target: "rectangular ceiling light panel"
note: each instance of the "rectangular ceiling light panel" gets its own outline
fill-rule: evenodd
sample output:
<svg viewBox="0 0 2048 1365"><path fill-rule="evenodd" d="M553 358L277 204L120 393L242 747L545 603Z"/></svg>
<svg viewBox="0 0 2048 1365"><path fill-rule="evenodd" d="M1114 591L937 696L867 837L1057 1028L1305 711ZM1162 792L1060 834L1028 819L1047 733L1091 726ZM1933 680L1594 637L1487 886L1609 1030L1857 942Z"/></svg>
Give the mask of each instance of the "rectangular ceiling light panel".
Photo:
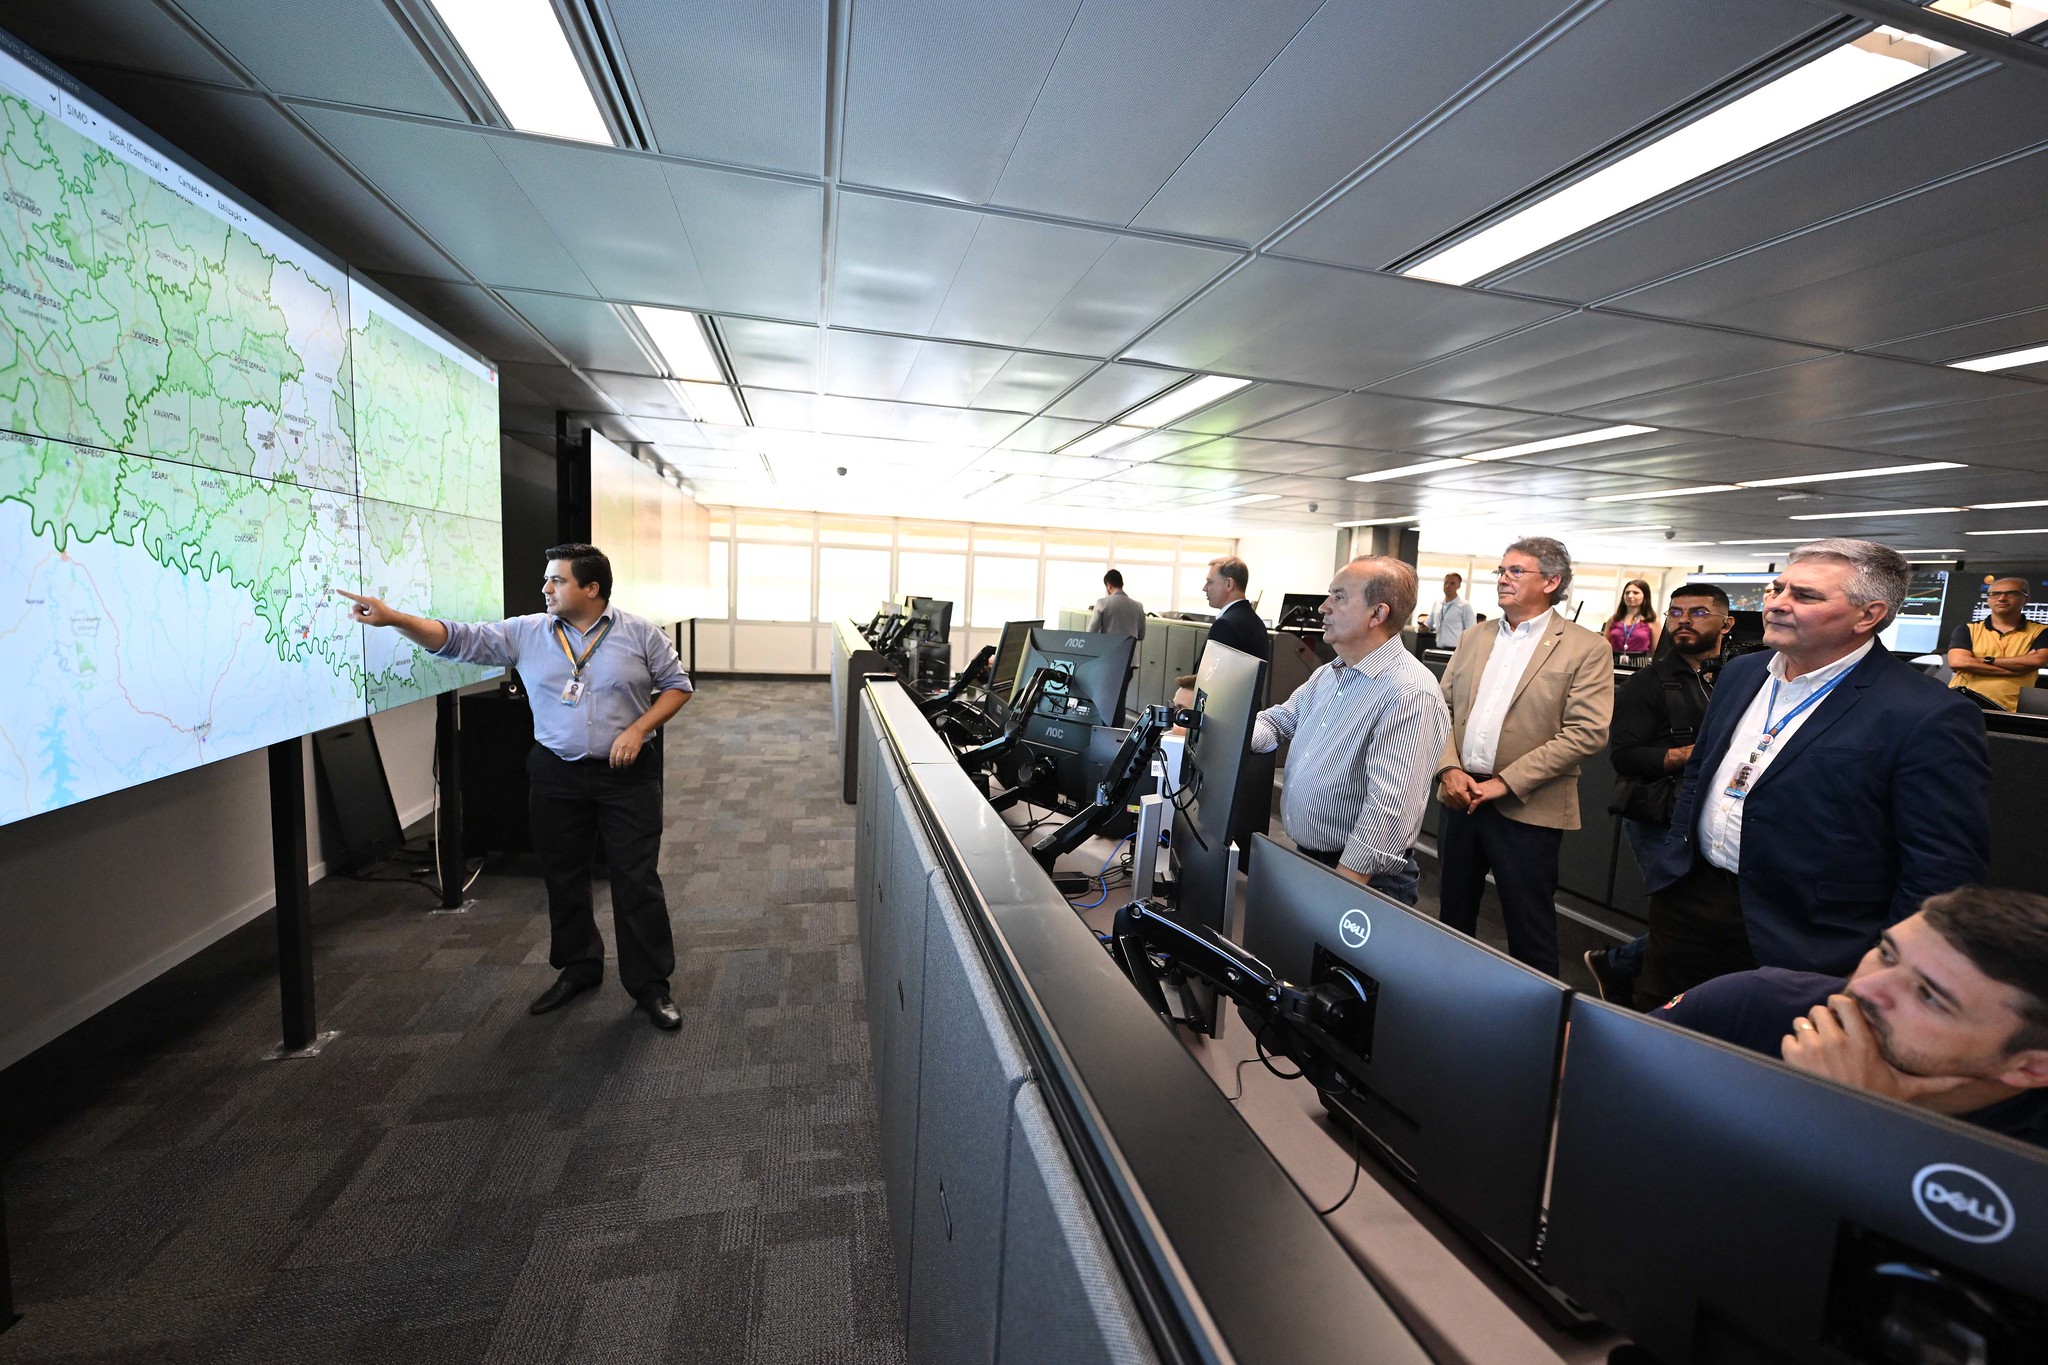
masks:
<svg viewBox="0 0 2048 1365"><path fill-rule="evenodd" d="M1871 520L1896 517L1951 513L1967 510L1961 507L1938 506L1917 508L1878 508L1859 511L1796 515L1788 518L1794 520L1864 519Z"/></svg>
<svg viewBox="0 0 2048 1365"><path fill-rule="evenodd" d="M736 399L725 384L670 380L670 387L687 408L694 413L699 421L728 426L746 426L746 419Z"/></svg>
<svg viewBox="0 0 2048 1365"><path fill-rule="evenodd" d="M1497 449L1468 454L1462 458L1475 461L1491 461L1579 446L1653 432L1657 428L1641 425L1620 425L1564 436L1528 442Z"/></svg>
<svg viewBox="0 0 2048 1365"><path fill-rule="evenodd" d="M1179 385L1120 419L1120 424L1151 429L1167 425L1194 411L1207 407L1246 387L1251 380L1214 375L1199 375Z"/></svg>
<svg viewBox="0 0 2048 1365"><path fill-rule="evenodd" d="M2034 365L2048 360L2048 344L1951 363L1951 367L1979 372L1992 372Z"/></svg>
<svg viewBox="0 0 2048 1365"><path fill-rule="evenodd" d="M1733 484L1711 484L1683 488L1598 496L1585 499L1593 503L1612 503L1689 496L1716 492L1737 490L1741 486Z"/></svg>
<svg viewBox="0 0 2048 1365"><path fill-rule="evenodd" d="M1743 481L1742 488L1764 488L1917 473L1967 467L1959 462L1922 462L1905 465Z"/></svg>
<svg viewBox="0 0 2048 1365"><path fill-rule="evenodd" d="M659 351L669 378L711 384L723 384L724 378L697 314L686 310L636 305L631 306L635 316Z"/></svg>
<svg viewBox="0 0 2048 1365"><path fill-rule="evenodd" d="M1404 270L1403 275L1461 285L1498 270L1614 216L1835 115L1920 74L1930 65L1958 54L1955 50L1902 35L1874 32L1832 50Z"/></svg>
<svg viewBox="0 0 2048 1365"><path fill-rule="evenodd" d="M1376 482L1408 477L1460 467L1468 462L1462 459L1451 458L1424 462L1397 468L1347 476L1348 481L1364 483Z"/></svg>
<svg viewBox="0 0 2048 1365"><path fill-rule="evenodd" d="M1125 426L1106 426L1079 439L1062 448L1060 454L1079 457L1101 456L1146 434L1144 430Z"/></svg>
<svg viewBox="0 0 2048 1365"><path fill-rule="evenodd" d="M593 143L612 144L613 139L549 0L431 0L432 5L513 128L526 132Z"/></svg>

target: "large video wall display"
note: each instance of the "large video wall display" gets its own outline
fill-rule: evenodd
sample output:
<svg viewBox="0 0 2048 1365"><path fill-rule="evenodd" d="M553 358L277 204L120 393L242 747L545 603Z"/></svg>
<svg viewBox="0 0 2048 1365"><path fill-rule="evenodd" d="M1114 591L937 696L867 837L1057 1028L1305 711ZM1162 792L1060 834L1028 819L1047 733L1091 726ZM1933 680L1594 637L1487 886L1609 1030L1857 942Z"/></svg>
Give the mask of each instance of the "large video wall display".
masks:
<svg viewBox="0 0 2048 1365"><path fill-rule="evenodd" d="M496 371L98 108L32 54L0 36L0 556L11 569L0 599L0 663L14 701L0 715L0 825L489 677L490 672L428 659L395 635L353 625L333 588L372 592L407 610L464 619L497 616L501 595Z"/></svg>

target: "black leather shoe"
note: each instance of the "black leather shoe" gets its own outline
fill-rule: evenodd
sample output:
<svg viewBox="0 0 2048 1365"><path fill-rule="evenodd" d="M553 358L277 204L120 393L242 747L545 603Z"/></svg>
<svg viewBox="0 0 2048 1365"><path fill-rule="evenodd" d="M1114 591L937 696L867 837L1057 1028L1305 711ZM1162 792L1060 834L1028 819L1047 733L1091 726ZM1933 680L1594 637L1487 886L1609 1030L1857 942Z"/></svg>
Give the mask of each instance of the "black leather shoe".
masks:
<svg viewBox="0 0 2048 1365"><path fill-rule="evenodd" d="M1592 949L1584 953L1583 960L1594 981L1598 993L1601 1000L1626 1006L1632 1005L1634 977L1621 972L1612 964L1611 949Z"/></svg>
<svg viewBox="0 0 2048 1365"><path fill-rule="evenodd" d="M680 1028L681 1014L666 991L652 992L639 1000L638 1007L647 1014L654 1026L665 1031L674 1031Z"/></svg>
<svg viewBox="0 0 2048 1365"><path fill-rule="evenodd" d="M529 1014L539 1015L561 1008L580 994L594 987L598 983L577 981L564 977L558 980L529 1005Z"/></svg>

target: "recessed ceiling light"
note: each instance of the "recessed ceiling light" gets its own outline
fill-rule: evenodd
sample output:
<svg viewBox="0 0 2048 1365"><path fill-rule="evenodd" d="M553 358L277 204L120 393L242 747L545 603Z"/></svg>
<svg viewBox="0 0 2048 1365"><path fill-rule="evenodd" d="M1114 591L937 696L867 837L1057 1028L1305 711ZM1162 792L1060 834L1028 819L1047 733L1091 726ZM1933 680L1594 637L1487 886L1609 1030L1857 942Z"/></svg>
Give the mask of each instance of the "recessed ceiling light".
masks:
<svg viewBox="0 0 2048 1365"><path fill-rule="evenodd" d="M2029 500L1980 504L1971 505L1971 510L1999 510L2048 506L2048 499L2041 500Z"/></svg>
<svg viewBox="0 0 2048 1365"><path fill-rule="evenodd" d="M705 383L723 384L724 378L707 339L699 316L688 310L631 305L633 313L658 350L670 378Z"/></svg>
<svg viewBox="0 0 2048 1365"><path fill-rule="evenodd" d="M1220 509L1276 500L1282 495L1271 493L1254 493L1239 496L1221 501L1199 505L1201 509Z"/></svg>
<svg viewBox="0 0 2048 1365"><path fill-rule="evenodd" d="M1793 520L1856 519L1874 520L1895 517L1961 512L1968 509L1960 507L1937 506L1931 507L1900 509L1885 508L1856 511L1798 515L1787 518Z"/></svg>
<svg viewBox="0 0 2048 1365"><path fill-rule="evenodd" d="M669 380L670 388L699 421L722 425L735 426L746 426L746 419L730 389L724 384L677 380Z"/></svg>
<svg viewBox="0 0 2048 1365"><path fill-rule="evenodd" d="M1795 545L1803 542L1799 539L1793 538L1769 538L1763 539L1725 540L1717 543L1730 546L1745 545Z"/></svg>
<svg viewBox="0 0 2048 1365"><path fill-rule="evenodd" d="M1979 372L1990 372L2032 365L2048 360L2048 344L1950 363L1950 367Z"/></svg>
<svg viewBox="0 0 2048 1365"><path fill-rule="evenodd" d="M1624 494L1605 495L1586 499L1589 503L1608 503L1647 500L1670 497L1681 497L1715 492L1736 490L1741 486L1734 484L1711 484L1676 489L1635 492Z"/></svg>
<svg viewBox="0 0 2048 1365"><path fill-rule="evenodd" d="M1654 427L1639 425L1619 425L1576 434L1528 442L1492 450L1470 453L1461 458L1474 461L1489 461L1607 441L1655 431Z"/></svg>
<svg viewBox="0 0 2048 1365"><path fill-rule="evenodd" d="M1402 271L1403 275L1464 285L1836 114L1923 73L1934 51L1956 56L1954 49L1872 33L1832 50Z"/></svg>
<svg viewBox="0 0 2048 1365"><path fill-rule="evenodd" d="M2048 534L2048 526L2038 528L2023 528L1996 530L1965 531L1965 535L1978 536Z"/></svg>
<svg viewBox="0 0 2048 1365"><path fill-rule="evenodd" d="M1065 455L1087 457L1100 456L1145 434L1143 429L1118 425L1103 427L1061 448L1060 453Z"/></svg>
<svg viewBox="0 0 2048 1365"><path fill-rule="evenodd" d="M1654 531L1673 529L1669 524L1643 524L1619 527L1599 527L1579 528L1582 534L1617 534Z"/></svg>
<svg viewBox="0 0 2048 1365"><path fill-rule="evenodd" d="M1755 480L1745 480L1738 486L1749 489L1762 488L1907 474L1967 467L1959 462L1922 462L1906 465L1852 470Z"/></svg>
<svg viewBox="0 0 2048 1365"><path fill-rule="evenodd" d="M550 0L429 0L512 127L527 132L594 143L614 143Z"/></svg>
<svg viewBox="0 0 2048 1365"><path fill-rule="evenodd" d="M1434 472L1459 467L1467 462L1462 459L1453 458L1430 461L1397 468L1347 476L1348 481L1366 483L1382 481Z"/></svg>
<svg viewBox="0 0 2048 1365"><path fill-rule="evenodd" d="M1208 406L1249 385L1250 380L1216 375L1199 375L1184 382L1119 419L1120 424L1148 428L1162 427L1194 411Z"/></svg>

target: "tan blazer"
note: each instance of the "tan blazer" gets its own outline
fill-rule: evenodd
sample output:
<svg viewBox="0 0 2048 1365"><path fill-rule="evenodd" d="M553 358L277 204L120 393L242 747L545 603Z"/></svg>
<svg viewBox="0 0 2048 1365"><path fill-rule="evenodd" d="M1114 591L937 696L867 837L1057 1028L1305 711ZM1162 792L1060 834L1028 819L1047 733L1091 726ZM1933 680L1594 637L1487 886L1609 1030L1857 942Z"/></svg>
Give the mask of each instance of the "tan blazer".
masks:
<svg viewBox="0 0 2048 1365"><path fill-rule="evenodd" d="M1607 746L1614 696L1611 649L1604 637L1552 613L1544 638L1538 643L1503 720L1494 770L1512 793L1494 803L1505 817L1532 825L1564 829L1579 829L1578 775L1582 761ZM1486 664L1498 638L1499 622L1491 619L1464 633L1442 679L1442 690L1452 716L1452 727L1438 765L1439 773L1462 766L1460 756L1467 723Z"/></svg>

